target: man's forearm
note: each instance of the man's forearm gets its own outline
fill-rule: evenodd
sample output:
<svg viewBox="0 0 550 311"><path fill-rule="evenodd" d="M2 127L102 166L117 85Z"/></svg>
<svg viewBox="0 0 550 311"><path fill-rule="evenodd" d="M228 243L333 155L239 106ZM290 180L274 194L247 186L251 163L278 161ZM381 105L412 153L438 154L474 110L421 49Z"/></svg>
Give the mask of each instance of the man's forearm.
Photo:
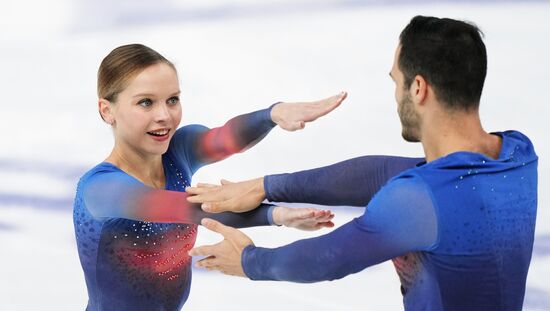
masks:
<svg viewBox="0 0 550 311"><path fill-rule="evenodd" d="M424 160L423 158L412 158L389 156L364 156L340 162L329 166L287 174L266 175L263 180L265 196L268 200L275 202L295 202L328 205L340 205L365 206L379 189L391 178L405 170L413 167ZM261 190L256 190L259 194Z"/></svg>

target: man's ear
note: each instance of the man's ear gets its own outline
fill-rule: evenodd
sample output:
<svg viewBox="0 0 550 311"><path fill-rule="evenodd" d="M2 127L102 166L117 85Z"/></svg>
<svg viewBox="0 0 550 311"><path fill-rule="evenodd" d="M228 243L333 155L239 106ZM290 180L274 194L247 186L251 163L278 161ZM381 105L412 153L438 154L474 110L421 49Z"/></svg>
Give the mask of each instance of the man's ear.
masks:
<svg viewBox="0 0 550 311"><path fill-rule="evenodd" d="M409 91L410 91L411 98L414 104L419 105L424 105L425 102L428 95L428 84L426 80L423 76L419 75L416 75L413 80L410 87Z"/></svg>
<svg viewBox="0 0 550 311"><path fill-rule="evenodd" d="M111 102L105 99L101 98L100 98L98 102L98 107L99 113L102 119L107 123L111 125L115 123L114 117L112 113L112 106Z"/></svg>

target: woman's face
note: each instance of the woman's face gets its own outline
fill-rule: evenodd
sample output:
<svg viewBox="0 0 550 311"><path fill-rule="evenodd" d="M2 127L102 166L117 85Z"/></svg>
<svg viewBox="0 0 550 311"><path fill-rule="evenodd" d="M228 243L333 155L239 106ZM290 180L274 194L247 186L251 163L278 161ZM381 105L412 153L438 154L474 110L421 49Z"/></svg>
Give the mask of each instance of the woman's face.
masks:
<svg viewBox="0 0 550 311"><path fill-rule="evenodd" d="M177 74L172 67L164 63L159 63L148 67L138 74L122 92L118 94L117 103L110 106L113 119L113 126L116 142L120 147L129 148L145 156L152 155L161 155L166 152L170 141L181 120L182 112L179 98L180 92Z"/></svg>

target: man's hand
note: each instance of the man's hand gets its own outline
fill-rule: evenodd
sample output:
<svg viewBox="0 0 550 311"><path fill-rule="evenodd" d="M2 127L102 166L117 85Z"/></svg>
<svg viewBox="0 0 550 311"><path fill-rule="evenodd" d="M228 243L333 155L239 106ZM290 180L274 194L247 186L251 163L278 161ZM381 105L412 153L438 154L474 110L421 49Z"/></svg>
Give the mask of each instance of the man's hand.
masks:
<svg viewBox="0 0 550 311"><path fill-rule="evenodd" d="M265 194L263 181L263 177L255 179L241 182L234 183L224 180L221 181L221 185L203 184L199 183L196 187L187 187L186 191L190 196L187 197L188 202L195 203L202 203L201 207L205 212L216 213L227 211L236 212L244 212L249 211L257 207L265 198Z"/></svg>
<svg viewBox="0 0 550 311"><path fill-rule="evenodd" d="M277 206L273 212L273 219L275 224L307 231L311 231L320 229L324 227L334 227L334 223L331 221L335 215L329 210L320 210L312 208L290 208L282 206Z"/></svg>
<svg viewBox="0 0 550 311"><path fill-rule="evenodd" d="M290 102L292 103L283 102L276 104L271 111L271 119L282 128L288 131L293 131L305 128L305 122L311 122L322 116L327 114L338 107L347 96L347 92L341 92L340 94L318 101L299 103Z"/></svg>
<svg viewBox="0 0 550 311"><path fill-rule="evenodd" d="M241 264L241 258L243 250L246 246L255 244L250 238L238 230L224 225L217 221L206 218L202 220L201 224L210 230L219 233L223 235L224 240L214 245L199 246L194 248L189 251L189 255L194 256L209 256L196 263L196 266L205 268L209 270L218 270L225 274L246 277Z"/></svg>

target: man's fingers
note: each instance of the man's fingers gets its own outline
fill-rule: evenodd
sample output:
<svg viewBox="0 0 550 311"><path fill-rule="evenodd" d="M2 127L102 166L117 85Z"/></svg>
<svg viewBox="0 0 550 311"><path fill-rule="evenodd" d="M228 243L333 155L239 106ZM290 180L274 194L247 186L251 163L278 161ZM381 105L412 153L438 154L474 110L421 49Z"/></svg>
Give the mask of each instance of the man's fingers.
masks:
<svg viewBox="0 0 550 311"><path fill-rule="evenodd" d="M215 256L210 256L206 257L197 261L195 264L197 266L201 266L206 262L211 259L216 258Z"/></svg>
<svg viewBox="0 0 550 311"><path fill-rule="evenodd" d="M206 202L201 205L201 207L205 212L212 213L218 213L227 211L225 207L226 207L225 201L221 201L223 202Z"/></svg>
<svg viewBox="0 0 550 311"><path fill-rule="evenodd" d="M209 271L216 271L216 270L220 271L221 267L218 264L214 263L210 263L208 264L204 262L202 263L197 262L195 265L196 267L203 268Z"/></svg>
<svg viewBox="0 0 550 311"><path fill-rule="evenodd" d="M199 183L198 182L197 187L202 188L213 188L220 187L219 185L207 183Z"/></svg>
<svg viewBox="0 0 550 311"><path fill-rule="evenodd" d="M202 203L210 201L211 199L209 195L205 193L205 194L192 195L187 197L187 201L191 203Z"/></svg>
<svg viewBox="0 0 550 311"><path fill-rule="evenodd" d="M246 209L242 207L243 203L239 203L239 198L234 198L222 201L216 201L217 197L212 200L208 200L211 202L205 201L200 207L206 212L213 213L217 213L229 211L238 213L247 211L253 209L253 208ZM241 209L237 208L241 205Z"/></svg>
<svg viewBox="0 0 550 311"><path fill-rule="evenodd" d="M231 272L225 270L220 267L220 269L217 269L222 273L228 275L235 276L239 276L238 274Z"/></svg>
<svg viewBox="0 0 550 311"><path fill-rule="evenodd" d="M231 234L235 229L231 227L226 226L219 222L215 220L209 218L206 218L202 219L201 224L205 227L210 230L221 234L225 237Z"/></svg>
<svg viewBox="0 0 550 311"><path fill-rule="evenodd" d="M210 271L214 271L218 270L219 272L220 267L218 266L209 266L204 268Z"/></svg>
<svg viewBox="0 0 550 311"><path fill-rule="evenodd" d="M207 245L196 247L190 250L188 253L191 256L215 256L215 253L217 244L215 245Z"/></svg>
<svg viewBox="0 0 550 311"><path fill-rule="evenodd" d="M216 187L217 188L221 187L220 186L216 186L214 187L186 187L185 190L186 193L196 195L208 193L212 193L213 191L217 191Z"/></svg>
<svg viewBox="0 0 550 311"><path fill-rule="evenodd" d="M186 192L190 195L187 197L187 201L193 203L202 203L215 201L222 200L226 199L224 195L220 190L220 186L215 187L205 187L201 188L193 187L186 188Z"/></svg>
<svg viewBox="0 0 550 311"><path fill-rule="evenodd" d="M225 179L221 179L220 182L222 185L234 184L235 182L230 181Z"/></svg>
<svg viewBox="0 0 550 311"><path fill-rule="evenodd" d="M219 263L218 262L217 258L214 256L209 256L209 257L202 259L196 262L196 266L201 267L207 268L212 267L218 266Z"/></svg>
<svg viewBox="0 0 550 311"><path fill-rule="evenodd" d="M202 196L200 195L191 195L193 196L189 196L185 199L189 202L192 203L202 203L203 201Z"/></svg>

